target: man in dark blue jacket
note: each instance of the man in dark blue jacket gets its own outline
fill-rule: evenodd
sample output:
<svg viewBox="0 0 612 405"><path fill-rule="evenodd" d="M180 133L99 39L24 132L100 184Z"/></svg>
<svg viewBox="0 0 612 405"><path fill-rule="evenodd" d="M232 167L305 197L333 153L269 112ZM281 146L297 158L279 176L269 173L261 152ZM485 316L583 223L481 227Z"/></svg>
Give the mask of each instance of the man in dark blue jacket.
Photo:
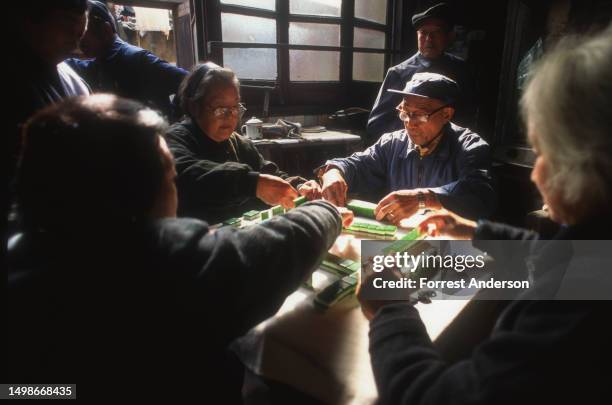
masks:
<svg viewBox="0 0 612 405"><path fill-rule="evenodd" d="M132 45L125 42L118 37L115 19L103 3L96 1L89 1L90 6L88 28L80 43L80 47L84 54L91 59L86 60L72 59L66 60L90 85L95 92L109 92L120 96L137 100L159 110L171 119L177 114L169 96L176 94L181 81L187 75L187 71L161 59L149 51Z"/></svg>
<svg viewBox="0 0 612 405"><path fill-rule="evenodd" d="M454 39L453 20L449 6L444 3L440 3L421 13L415 14L412 19L413 25L417 32L418 52L403 62L389 69L380 90L369 117L367 128L369 138L374 142L383 134L403 128L403 124L395 113L395 108L401 101L401 96L390 93L386 90L403 88L416 72L431 72L438 73L451 78L459 84L461 93L456 106L457 110L456 121L459 125L466 127L473 127L474 121L473 107L472 82L465 63L462 59L445 52Z"/></svg>
<svg viewBox="0 0 612 405"><path fill-rule="evenodd" d="M347 158L331 159L319 170L324 198L340 206L345 204L347 192L365 194L369 199L376 198L388 193L378 204L376 211L378 221L384 218L396 224L414 214L420 209L450 209L470 218L487 217L495 211L496 197L489 172L490 164L490 148L486 141L469 129L460 127L451 123L458 92L457 84L447 77L434 73L416 73L403 89L392 89L388 91L398 94L402 103L392 110L404 128L384 135L373 145L362 152L355 153Z"/></svg>

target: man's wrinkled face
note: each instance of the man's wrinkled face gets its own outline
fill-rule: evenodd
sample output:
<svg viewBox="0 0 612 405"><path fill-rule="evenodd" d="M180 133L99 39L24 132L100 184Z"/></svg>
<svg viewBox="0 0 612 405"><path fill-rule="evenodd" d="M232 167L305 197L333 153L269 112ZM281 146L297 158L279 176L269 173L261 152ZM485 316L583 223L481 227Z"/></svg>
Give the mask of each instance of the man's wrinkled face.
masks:
<svg viewBox="0 0 612 405"><path fill-rule="evenodd" d="M98 18L94 17L90 17L88 23L87 29L80 42L80 48L87 57L92 58L104 57L112 45L115 35L113 30L109 23L102 21Z"/></svg>
<svg viewBox="0 0 612 405"><path fill-rule="evenodd" d="M42 59L50 63L58 63L70 56L77 47L86 27L86 13L79 13L71 11L64 11L58 10L53 12L40 21L27 20L27 29L28 29L32 47Z"/></svg>
<svg viewBox="0 0 612 405"><path fill-rule="evenodd" d="M444 106L443 102L439 100L409 95L404 97L403 101L400 108L412 116L416 116L423 115L427 116L427 122L423 122L419 119L414 119L408 118L404 123L405 128L411 140L417 145L422 146L427 144L439 134L442 129L451 119L455 109L451 107L439 108Z"/></svg>
<svg viewBox="0 0 612 405"><path fill-rule="evenodd" d="M441 56L450 44L453 35L452 32L447 31L447 26L445 22L436 18L432 18L425 21L417 30L418 50L426 59L435 59Z"/></svg>

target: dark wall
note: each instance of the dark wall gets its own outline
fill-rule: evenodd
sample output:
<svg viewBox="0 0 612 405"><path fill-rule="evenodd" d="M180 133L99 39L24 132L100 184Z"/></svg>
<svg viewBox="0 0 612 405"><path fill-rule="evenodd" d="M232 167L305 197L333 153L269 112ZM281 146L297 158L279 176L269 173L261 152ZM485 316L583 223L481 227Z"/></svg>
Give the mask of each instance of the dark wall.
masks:
<svg viewBox="0 0 612 405"><path fill-rule="evenodd" d="M506 24L505 49L502 58L502 68L498 103L497 122L493 144L495 156L495 165L494 174L498 180L501 204L497 214L498 219L518 225L524 225L526 216L529 211L540 209L542 205L541 197L530 180L530 173L534 158L526 139L526 135L517 108L520 95L517 85L517 73L518 65L539 37L543 38L545 50L556 42L565 33L582 34L594 32L606 26L612 19L612 0L509 0Z"/></svg>
<svg viewBox="0 0 612 405"><path fill-rule="evenodd" d="M495 124L500 70L504 44L505 26L507 10L507 1L469 0L445 0L452 8L456 26L460 26L464 28L468 49L466 61L475 80L478 114L477 123L473 129L489 141L493 140ZM401 35L403 43L402 52L397 59L397 63L411 56L417 49L416 33L411 24L411 18L414 13L422 11L440 1L404 1L404 23Z"/></svg>

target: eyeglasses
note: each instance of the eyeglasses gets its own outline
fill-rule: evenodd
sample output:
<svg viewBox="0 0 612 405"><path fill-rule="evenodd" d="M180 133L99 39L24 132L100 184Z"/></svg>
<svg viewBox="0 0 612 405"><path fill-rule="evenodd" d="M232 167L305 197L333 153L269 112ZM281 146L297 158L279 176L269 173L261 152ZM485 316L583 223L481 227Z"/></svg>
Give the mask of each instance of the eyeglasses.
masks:
<svg viewBox="0 0 612 405"><path fill-rule="evenodd" d="M434 110L429 113L421 113L409 112L403 109L404 105L402 101L396 108L397 111L399 111L399 118L404 122L411 120L421 123L427 123L432 116L439 111L449 106L448 104L440 107Z"/></svg>
<svg viewBox="0 0 612 405"><path fill-rule="evenodd" d="M230 107L217 107L215 108L208 106L207 107L213 114L215 118L228 117L233 115L237 115L240 119L246 111L246 107L240 102L238 105Z"/></svg>
<svg viewBox="0 0 612 405"><path fill-rule="evenodd" d="M428 38L426 37L434 38L438 37L446 33L447 32L441 29L437 29L435 30L426 31L424 30L417 30L418 34L423 37Z"/></svg>

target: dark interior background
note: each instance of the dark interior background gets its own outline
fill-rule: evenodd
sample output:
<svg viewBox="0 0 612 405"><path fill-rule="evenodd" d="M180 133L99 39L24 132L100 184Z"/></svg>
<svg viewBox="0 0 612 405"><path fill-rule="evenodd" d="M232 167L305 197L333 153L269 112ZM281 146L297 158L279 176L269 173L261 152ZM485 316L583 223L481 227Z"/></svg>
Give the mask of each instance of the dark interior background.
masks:
<svg viewBox="0 0 612 405"><path fill-rule="evenodd" d="M541 207L542 203L529 177L534 157L528 145L517 107L520 94L517 84L517 71L520 63L539 38L543 38L546 44L554 42L554 37L560 33L585 33L603 28L610 22L612 14L612 0L446 0L453 9L457 25L462 27L467 48L466 61L476 81L478 117L474 129L492 145L494 155L493 172L499 194L500 205L494 218L517 225L525 225L526 214ZM314 82L306 83L242 81L245 85L264 85L276 87L270 93L270 117L315 114L329 115L338 110L353 107L371 109L381 83L351 81L351 65L346 56L351 50L342 50L340 81L331 83ZM142 0L127 0L122 3L157 7L161 4L173 10L178 64L189 69L196 61L211 60L222 63L221 50L208 46L213 41L221 41L220 13L223 6L219 0L174 0L164 1ZM388 0L385 69L403 61L416 52L416 34L411 24L411 15L439 2L428 0ZM243 99L249 108L249 115L262 115L264 91L245 87L241 90ZM341 46L351 48L353 35L344 26ZM343 0L342 15L352 15L355 0ZM360 121L350 123L352 132L360 134L365 132L363 116ZM276 0L276 10L288 9L288 0ZM277 43L288 42L280 35ZM246 11L256 16L257 10ZM561 27L558 33L550 32Z"/></svg>

